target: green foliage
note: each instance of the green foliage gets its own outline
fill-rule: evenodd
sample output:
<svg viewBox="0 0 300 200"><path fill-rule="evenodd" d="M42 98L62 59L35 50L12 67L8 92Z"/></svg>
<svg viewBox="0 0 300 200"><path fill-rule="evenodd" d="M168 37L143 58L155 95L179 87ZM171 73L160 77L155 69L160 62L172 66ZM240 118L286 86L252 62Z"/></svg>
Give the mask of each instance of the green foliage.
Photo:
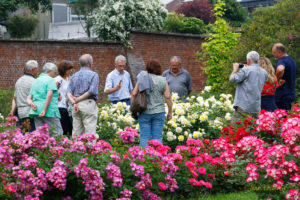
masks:
<svg viewBox="0 0 300 200"><path fill-rule="evenodd" d="M274 44L279 42L284 44L287 48L287 52L295 61L297 63L298 69L296 89L295 90L299 98L300 85L299 82L300 72L299 68L300 64L300 18L299 14L300 6L299 0L282 0L273 6L262 8L257 9L253 14L253 19L248 21L243 27L243 32L239 43L236 47L232 49L232 55L235 61L246 61L246 55L249 51L254 50L258 52L262 56L269 57L272 61L274 67L277 62L272 54L271 49ZM231 69L231 66L228 62L227 68Z"/></svg>
<svg viewBox="0 0 300 200"><path fill-rule="evenodd" d="M7 25L9 34L13 38L24 38L29 37L33 34L38 23L38 19L37 19L33 17L25 17L18 15L16 15L10 19Z"/></svg>
<svg viewBox="0 0 300 200"><path fill-rule="evenodd" d="M206 66L204 69L205 72L208 76L206 84L212 86L212 90L221 92L228 91L228 88L232 88L228 80L228 71L232 69L232 67L229 68L228 65L236 59L232 56L232 49L237 45L240 34L230 32L229 27L225 20L222 18L225 12L224 8L225 4L223 0L218 0L214 8L216 20L215 24L212 27L213 33L210 33L208 38L206 42L202 44L203 54L201 52L197 52L197 58L205 62Z"/></svg>
<svg viewBox="0 0 300 200"><path fill-rule="evenodd" d="M192 17L185 17L181 14L171 13L168 16L168 18L165 23L163 29L170 32L185 33L197 34L201 34L206 33L206 27L203 21L200 19Z"/></svg>
<svg viewBox="0 0 300 200"><path fill-rule="evenodd" d="M225 0L225 4L226 4L224 8L225 10L224 18L231 26L238 27L245 23L248 15L248 11L244 8L242 7L240 3L239 3L235 0ZM215 5L217 2L217 0L210 0L208 1Z"/></svg>
<svg viewBox="0 0 300 200"><path fill-rule="evenodd" d="M40 10L40 8L42 12L45 12L47 10L51 10L52 6L52 4L51 0L0 0L0 20L7 20L9 12L15 12L20 6L24 6L29 7L30 10L34 13Z"/></svg>
<svg viewBox="0 0 300 200"><path fill-rule="evenodd" d="M84 28L89 38L91 35L91 29L93 25L93 21L88 18L89 15L93 13L93 11L99 7L99 3L98 0L77 0L77 1L70 3L69 4L70 7L74 9L76 14L80 16L83 16L83 19L85 22Z"/></svg>
<svg viewBox="0 0 300 200"><path fill-rule="evenodd" d="M7 116L10 111L11 107L12 97L13 99L14 91L11 89L7 90L5 89L1 89L0 87L0 114L4 115L2 116Z"/></svg>

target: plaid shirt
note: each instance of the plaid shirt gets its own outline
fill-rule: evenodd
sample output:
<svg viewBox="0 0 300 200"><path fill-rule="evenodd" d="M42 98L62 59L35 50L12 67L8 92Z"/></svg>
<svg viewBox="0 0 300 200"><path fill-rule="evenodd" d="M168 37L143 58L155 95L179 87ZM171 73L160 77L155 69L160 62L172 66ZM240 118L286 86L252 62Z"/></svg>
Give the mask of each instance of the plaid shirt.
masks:
<svg viewBox="0 0 300 200"><path fill-rule="evenodd" d="M71 93L73 96L78 97L87 92L91 95L91 98L97 101L98 99L98 93L99 77L97 73L95 72L94 72L87 67L82 67L80 70L71 77L69 85L67 91L67 93Z"/></svg>

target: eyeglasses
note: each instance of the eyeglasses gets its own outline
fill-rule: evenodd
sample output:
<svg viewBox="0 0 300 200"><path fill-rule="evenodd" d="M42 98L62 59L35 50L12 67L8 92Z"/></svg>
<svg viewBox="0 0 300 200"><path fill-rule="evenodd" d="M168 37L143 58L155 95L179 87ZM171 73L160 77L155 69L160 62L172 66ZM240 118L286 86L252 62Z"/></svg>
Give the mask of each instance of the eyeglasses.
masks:
<svg viewBox="0 0 300 200"><path fill-rule="evenodd" d="M127 65L116 65L119 67L127 67Z"/></svg>

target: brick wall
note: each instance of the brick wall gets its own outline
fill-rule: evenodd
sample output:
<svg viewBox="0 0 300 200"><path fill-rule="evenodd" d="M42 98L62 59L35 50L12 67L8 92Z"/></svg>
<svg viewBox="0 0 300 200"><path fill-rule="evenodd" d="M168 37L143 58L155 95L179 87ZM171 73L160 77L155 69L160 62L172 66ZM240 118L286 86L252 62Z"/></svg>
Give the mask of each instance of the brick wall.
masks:
<svg viewBox="0 0 300 200"><path fill-rule="evenodd" d="M131 42L133 46L132 50L124 48L118 43L112 42L97 42L67 41L41 41L19 40L0 40L0 88L13 88L16 81L23 73L23 68L26 61L30 59L37 60L41 67L47 62L56 62L60 60L65 59L73 61L75 65L75 70L79 69L78 57L85 53L89 53L93 56L94 62L94 70L100 75L100 85L104 87L106 75L114 69L114 59L116 55L123 54L128 58L129 69L134 80L136 74L145 67L144 63L150 59L154 58L161 62L164 70L168 68L170 56L177 55L182 58L183 66L191 73L194 89L199 92L204 86L205 76L202 70L203 64L197 62L195 58L195 53L200 47L201 42L203 42L203 38L197 36L174 34L144 33L135 32L131 34Z"/></svg>

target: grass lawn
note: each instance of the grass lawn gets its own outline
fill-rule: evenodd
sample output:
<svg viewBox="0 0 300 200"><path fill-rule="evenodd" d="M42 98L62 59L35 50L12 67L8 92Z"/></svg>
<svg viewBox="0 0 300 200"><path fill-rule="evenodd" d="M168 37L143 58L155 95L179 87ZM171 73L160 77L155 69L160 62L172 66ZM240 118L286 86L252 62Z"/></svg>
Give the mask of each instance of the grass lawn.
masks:
<svg viewBox="0 0 300 200"><path fill-rule="evenodd" d="M258 198L255 193L251 192L242 192L238 193L234 193L224 194L210 195L204 196L197 198L185 199L188 200L258 200ZM176 198L176 200L182 199L184 198ZM171 200L170 198L169 200ZM175 200L174 198L173 200Z"/></svg>

